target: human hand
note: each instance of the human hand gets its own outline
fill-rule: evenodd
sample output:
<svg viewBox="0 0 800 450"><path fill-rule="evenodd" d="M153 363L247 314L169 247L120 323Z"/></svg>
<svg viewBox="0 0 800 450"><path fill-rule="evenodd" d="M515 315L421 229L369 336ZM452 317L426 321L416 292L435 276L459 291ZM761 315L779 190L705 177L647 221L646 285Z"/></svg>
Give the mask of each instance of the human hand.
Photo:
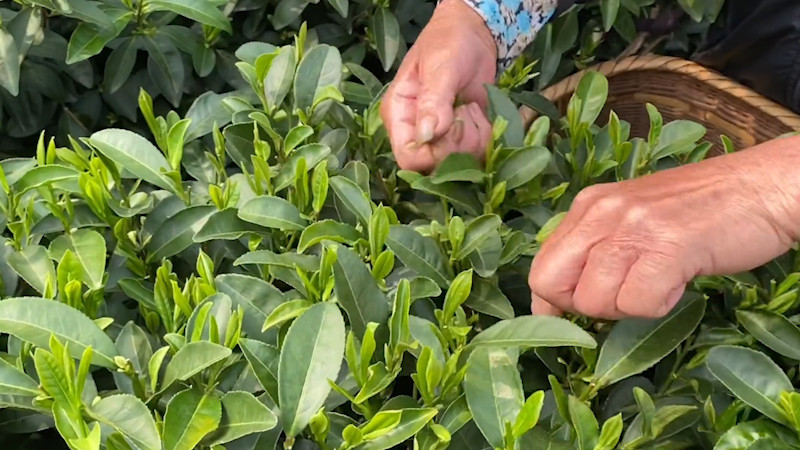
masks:
<svg viewBox="0 0 800 450"><path fill-rule="evenodd" d="M398 165L402 169L426 172L431 170L451 152L465 152L473 154L480 158L491 137L492 129L486 114L487 96L484 84L495 82L497 48L484 20L461 0L444 0L437 8L433 16L405 57L394 80L382 100L381 112ZM463 105L454 107L457 97L463 101Z"/></svg>
<svg viewBox="0 0 800 450"><path fill-rule="evenodd" d="M755 268L785 253L800 236L800 179L797 172L800 165L800 139L787 137L751 149L627 181L593 186L579 193L565 217L534 258L529 277L533 314L558 314L568 311L595 318L618 319L626 317L658 318L667 314L681 298L686 284L697 275L725 275Z"/></svg>

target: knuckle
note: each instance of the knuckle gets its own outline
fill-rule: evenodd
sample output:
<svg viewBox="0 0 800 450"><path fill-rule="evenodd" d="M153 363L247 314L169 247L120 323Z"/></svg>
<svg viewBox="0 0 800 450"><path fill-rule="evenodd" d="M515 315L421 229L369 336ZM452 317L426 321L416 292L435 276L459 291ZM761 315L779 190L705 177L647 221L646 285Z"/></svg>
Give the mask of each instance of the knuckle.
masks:
<svg viewBox="0 0 800 450"><path fill-rule="evenodd" d="M623 213L622 222L627 225L635 227L639 227L651 222L653 212L649 206L641 204L633 204L631 205L627 205Z"/></svg>
<svg viewBox="0 0 800 450"><path fill-rule="evenodd" d="M596 198L594 202L591 206L592 209L602 214L614 213L629 208L629 201L623 196L616 194L608 194Z"/></svg>
<svg viewBox="0 0 800 450"><path fill-rule="evenodd" d="M594 207L601 200L609 196L610 195L609 188L606 184L594 184L583 189L577 194L572 203L574 209L585 209Z"/></svg>
<svg viewBox="0 0 800 450"><path fill-rule="evenodd" d="M529 277L529 286L532 293L546 301L553 304L560 303L561 297L560 293L556 286L541 275L536 274Z"/></svg>

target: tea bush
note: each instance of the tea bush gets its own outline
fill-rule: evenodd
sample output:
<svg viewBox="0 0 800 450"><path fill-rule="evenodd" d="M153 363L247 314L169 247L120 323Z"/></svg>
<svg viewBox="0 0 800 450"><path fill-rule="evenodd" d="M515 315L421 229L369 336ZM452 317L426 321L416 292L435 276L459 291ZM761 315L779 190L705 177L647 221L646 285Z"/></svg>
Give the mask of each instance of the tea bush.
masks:
<svg viewBox="0 0 800 450"><path fill-rule="evenodd" d="M430 17L435 3L431 0L364 1L360 0L278 0L271 2L248 0L15 0L0 3L0 150L3 156L29 156L42 130L62 144L107 127L123 128L149 135L136 108L140 88L152 95L155 111L165 114L171 108L183 113L208 92L223 93L250 88L238 73L236 50L250 41L279 46L290 44L303 23L308 23L308 44L322 43L338 47L346 64L345 76L389 81L406 51ZM676 23L674 0L604 0L602 9L595 0L578 6L545 28L537 42L503 82L538 89L599 58L614 57L637 37L637 30L659 42L668 37L663 51L687 53L705 26L712 21L722 0L680 1L681 6L702 22L696 23L687 16ZM341 91L349 102L368 102L372 98L363 88L344 80ZM263 44L249 47L250 53L266 51ZM542 75L530 81L531 74L538 72Z"/></svg>
<svg viewBox="0 0 800 450"><path fill-rule="evenodd" d="M43 57L49 38L99 56L109 44L109 61L127 61L136 78L118 63L82 93L106 97L93 108L126 108L129 118L42 131L41 110L30 116L37 120L35 155L4 158L0 175L0 282L0 444L14 448L127 449L561 449L800 448L800 398L792 385L798 379L800 261L794 251L758 269L729 277L698 277L670 315L658 320L593 321L583 317L533 317L526 279L531 260L582 188L593 184L628 179L703 159L711 146L701 125L685 121L665 123L655 108L648 107L652 129L647 137L631 137L629 124L602 112L608 81L593 71L585 75L563 118L550 108L526 130L512 100L531 100L546 71L531 79L534 67L549 67L551 79L592 60L577 32L597 21L610 29L653 2L623 2L615 17L606 3L577 8L548 28L528 58L549 47L535 63L525 59L488 90L494 135L483 165L467 155L452 155L430 175L396 170L377 109L389 75L374 74L353 55L372 46L382 70L397 63L401 51L387 59L386 44L397 40L352 34L350 44L326 44L312 14L326 9L354 19L330 22L343 29L403 17L398 5L277 3L151 1L143 3L37 0L15 14L3 12L4 46L30 41L21 67L58 63L65 73L97 64L89 53L82 63L66 65L63 52ZM34 100L36 78L21 75L20 96L3 103L6 111L52 103ZM67 40L30 24L51 15L54 23L80 23ZM116 10L126 25L109 37L99 20ZM176 39L186 46L164 51L164 29L201 40ZM683 6L712 18L719 2L681 2ZM3 59L2 83L13 91L14 68ZM136 48L149 55L142 65L122 55ZM117 100L108 100L107 84L119 84ZM274 33L281 21L298 32ZM623 41L604 41L608 51ZM238 10L246 20L228 21ZM209 67L208 80L195 81Z"/></svg>

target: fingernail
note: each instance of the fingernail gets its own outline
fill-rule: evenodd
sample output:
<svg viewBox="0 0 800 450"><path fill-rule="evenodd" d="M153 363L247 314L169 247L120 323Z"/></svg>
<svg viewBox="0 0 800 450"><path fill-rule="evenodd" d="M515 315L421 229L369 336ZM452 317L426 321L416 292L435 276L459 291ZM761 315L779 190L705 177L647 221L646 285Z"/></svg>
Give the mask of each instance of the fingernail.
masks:
<svg viewBox="0 0 800 450"><path fill-rule="evenodd" d="M429 142L433 139L434 135L434 131L436 124L436 117L426 116L419 121L418 128L418 144L421 145Z"/></svg>
<svg viewBox="0 0 800 450"><path fill-rule="evenodd" d="M461 141L463 137L464 129L464 120L460 118L455 118L454 123L453 140L457 143Z"/></svg>

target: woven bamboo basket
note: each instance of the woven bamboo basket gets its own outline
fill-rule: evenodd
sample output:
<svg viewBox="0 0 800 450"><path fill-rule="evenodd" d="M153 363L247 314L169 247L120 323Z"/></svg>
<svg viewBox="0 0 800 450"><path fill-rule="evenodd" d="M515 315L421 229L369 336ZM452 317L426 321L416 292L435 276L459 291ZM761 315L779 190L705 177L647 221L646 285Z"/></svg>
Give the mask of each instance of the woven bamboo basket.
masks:
<svg viewBox="0 0 800 450"><path fill-rule="evenodd" d="M737 151L775 138L787 133L800 131L800 116L781 105L718 73L693 62L678 58L654 55L642 55L609 61L587 69L600 72L609 79L609 94L606 106L598 121L602 126L607 119L609 110L613 110L620 118L631 124L631 137L646 137L649 130L649 120L645 104L650 103L657 107L666 122L681 119L691 120L703 124L708 130L707 138L714 146L708 156L714 156L724 153L719 136L723 134L732 139ZM579 72L542 91L542 95L554 103L561 113L565 115L567 105L584 73ZM527 125L538 113L524 106L520 111Z"/></svg>

